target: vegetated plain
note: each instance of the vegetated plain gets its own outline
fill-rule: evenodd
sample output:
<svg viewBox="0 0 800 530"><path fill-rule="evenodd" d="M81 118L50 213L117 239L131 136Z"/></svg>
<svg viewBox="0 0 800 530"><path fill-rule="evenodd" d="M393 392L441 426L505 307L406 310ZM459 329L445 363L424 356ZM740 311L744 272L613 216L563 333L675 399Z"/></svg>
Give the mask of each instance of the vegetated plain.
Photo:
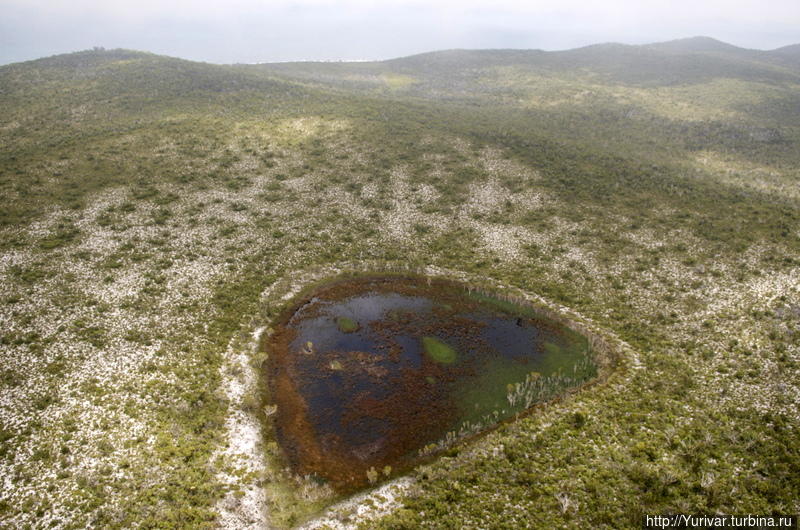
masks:
<svg viewBox="0 0 800 530"><path fill-rule="evenodd" d="M198 527L297 524L335 498L322 484L285 475L277 445L264 434L265 465L239 437L265 416L248 384L264 354L253 353L251 334L283 308L276 285L290 294L308 271L350 263L459 271L535 293L575 311L628 342L639 355L612 384L596 385L455 450L412 473L401 496L369 522L341 513L342 521L372 527L639 527L642 514L667 512L798 513L800 500L800 47L760 52L701 38L645 46L601 45L561 52L506 50L437 52L383 62L215 66L125 50L80 52L0 67L0 480L1 527Z"/></svg>

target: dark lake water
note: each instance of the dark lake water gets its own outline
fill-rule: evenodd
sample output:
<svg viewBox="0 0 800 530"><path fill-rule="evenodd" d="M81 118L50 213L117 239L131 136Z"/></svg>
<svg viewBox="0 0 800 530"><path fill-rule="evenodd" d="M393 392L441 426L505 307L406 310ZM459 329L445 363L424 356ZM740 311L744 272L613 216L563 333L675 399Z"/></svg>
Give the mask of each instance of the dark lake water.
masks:
<svg viewBox="0 0 800 530"><path fill-rule="evenodd" d="M274 416L277 436L294 471L314 476L342 490L363 486L372 479L402 471L460 439L486 430L567 389L597 376L586 338L535 313L531 308L468 292L463 286L450 282L391 277L340 281L318 290L295 307L275 329L267 375L276 412Z"/></svg>

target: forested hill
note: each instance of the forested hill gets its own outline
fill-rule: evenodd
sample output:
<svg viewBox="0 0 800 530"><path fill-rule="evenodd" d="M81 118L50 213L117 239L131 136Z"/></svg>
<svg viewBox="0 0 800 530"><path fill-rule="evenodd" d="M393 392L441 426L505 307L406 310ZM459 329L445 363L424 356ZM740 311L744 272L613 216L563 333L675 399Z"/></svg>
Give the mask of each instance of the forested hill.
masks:
<svg viewBox="0 0 800 530"><path fill-rule="evenodd" d="M354 85L375 83L383 76L389 88L421 94L423 90L413 90L418 82L430 89L444 89L449 84L463 88L470 86L477 88L498 74L502 74L560 76L596 76L603 82L650 86L660 86L704 82L721 77L757 82L798 82L800 75L797 47L790 46L771 51L748 50L705 37L698 37L648 45L600 44L564 51L520 50L450 50L433 52L379 62L335 63L279 63L258 65L254 67L302 79Z"/></svg>
<svg viewBox="0 0 800 530"><path fill-rule="evenodd" d="M75 145L163 127L190 127L198 131L225 123L315 114L345 116L370 125L362 131L378 130L397 139L415 138L420 127L456 132L486 141L514 146L550 168L566 160L587 160L586 171L596 176L598 162L620 174L642 174L642 167L673 167L684 155L711 147L729 150L757 162L789 167L800 165L800 153L794 147L800 139L800 67L793 66L797 46L766 52L743 49L703 37L643 46L601 44L567 51L507 50L449 50L378 62L350 63L289 63L254 65L215 65L126 50L89 50L0 67L0 114L6 168L17 168L23 153L46 149L71 152ZM17 207L35 212L45 202L34 183L25 194L39 197L35 206L19 201L2 216L10 223ZM104 182L127 178L125 170L101 177ZM11 187L8 172L0 184Z"/></svg>
<svg viewBox="0 0 800 530"><path fill-rule="evenodd" d="M567 51L509 50L449 50L378 62L348 63L289 63L254 65L214 65L126 50L89 50L0 67L0 117L7 167L16 167L21 153L42 148L70 150L75 143L123 135L130 131L186 125L200 130L212 120L237 121L326 113L361 120L397 138L414 138L420 126L454 131L487 141L542 148L525 153L549 164L555 152L577 159L592 158L588 171L603 157L619 171L628 165L635 174L641 164L674 165L685 153L713 147L736 152L757 162L797 167L800 155L794 147L800 139L800 70L797 45L766 52L747 50L703 37L642 46L600 44Z"/></svg>
<svg viewBox="0 0 800 530"><path fill-rule="evenodd" d="M51 57L0 67L0 104L4 110L2 120L12 121L24 114L26 120L42 111L51 112L50 119L57 118L71 105L82 105L90 118L93 110L101 109L121 115L126 113L140 120L153 111L223 102L230 95L257 92L261 98L275 97L284 100L300 97L306 92L295 83L275 79L237 67L195 62L137 51L96 49Z"/></svg>

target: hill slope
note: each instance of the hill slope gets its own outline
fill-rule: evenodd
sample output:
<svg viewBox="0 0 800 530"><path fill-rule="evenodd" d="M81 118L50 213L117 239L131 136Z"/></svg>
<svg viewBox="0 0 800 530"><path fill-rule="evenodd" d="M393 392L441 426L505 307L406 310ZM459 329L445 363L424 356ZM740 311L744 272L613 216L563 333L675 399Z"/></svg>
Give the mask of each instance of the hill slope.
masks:
<svg viewBox="0 0 800 530"><path fill-rule="evenodd" d="M537 50L452 50L432 52L388 61L359 63L283 63L258 65L251 67L309 80L317 76L328 82L337 81L355 86L381 82L381 76L408 76L428 89L444 89L437 84L479 81L482 73L492 76L498 68L514 67L539 75L583 75L589 73L603 76L604 82L651 86L665 86L709 81L717 77L734 78L747 81L784 82L798 82L800 71L792 65L777 66L774 60L779 54L790 55L787 51L763 52L743 49L705 37L699 37L650 45L634 46L610 43L594 45L566 51L548 52ZM415 88L414 82L392 84L391 80L386 80L390 88Z"/></svg>

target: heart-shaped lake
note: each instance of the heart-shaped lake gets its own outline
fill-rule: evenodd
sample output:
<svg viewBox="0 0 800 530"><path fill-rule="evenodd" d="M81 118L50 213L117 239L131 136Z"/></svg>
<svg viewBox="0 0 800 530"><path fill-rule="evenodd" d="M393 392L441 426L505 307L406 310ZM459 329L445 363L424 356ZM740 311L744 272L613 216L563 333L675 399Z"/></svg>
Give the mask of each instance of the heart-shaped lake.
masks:
<svg viewBox="0 0 800 530"><path fill-rule="evenodd" d="M533 308L477 292L453 281L411 277L368 277L335 281L304 297L278 320L268 346L269 356L266 373L270 390L276 436L294 472L314 476L341 491L351 490L410 467L463 437L477 434L573 387L580 385L598 375L586 337L537 313Z"/></svg>

